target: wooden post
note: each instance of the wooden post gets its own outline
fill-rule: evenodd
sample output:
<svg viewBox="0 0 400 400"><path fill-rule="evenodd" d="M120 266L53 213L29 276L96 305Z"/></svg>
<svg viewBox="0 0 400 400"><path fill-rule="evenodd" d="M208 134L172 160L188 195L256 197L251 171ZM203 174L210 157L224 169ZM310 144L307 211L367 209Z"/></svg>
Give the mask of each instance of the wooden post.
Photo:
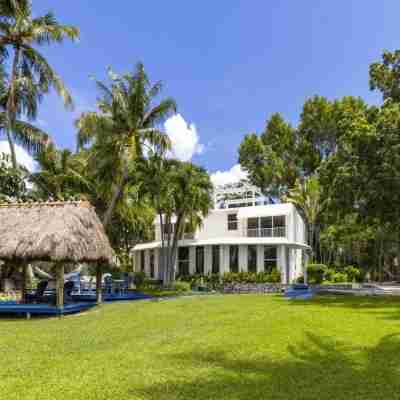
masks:
<svg viewBox="0 0 400 400"><path fill-rule="evenodd" d="M102 302L102 266L99 262L96 267L96 301L99 306Z"/></svg>
<svg viewBox="0 0 400 400"><path fill-rule="evenodd" d="M57 265L56 270L56 305L61 315L64 307L64 264L61 263Z"/></svg>
<svg viewBox="0 0 400 400"><path fill-rule="evenodd" d="M23 304L26 303L26 298L27 290L26 285L27 287L27 270L28 268L26 263L23 263L22 266L22 281L21 296L21 300Z"/></svg>

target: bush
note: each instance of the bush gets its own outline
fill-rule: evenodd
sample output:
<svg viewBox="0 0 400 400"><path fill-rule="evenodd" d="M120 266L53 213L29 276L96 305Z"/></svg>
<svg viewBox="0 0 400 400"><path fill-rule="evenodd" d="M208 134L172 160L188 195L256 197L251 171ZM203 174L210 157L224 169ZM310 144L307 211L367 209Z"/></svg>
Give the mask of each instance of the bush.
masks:
<svg viewBox="0 0 400 400"><path fill-rule="evenodd" d="M308 282L311 284L320 284L323 282L328 269L326 265L322 264L308 264L307 269L308 278Z"/></svg>
<svg viewBox="0 0 400 400"><path fill-rule="evenodd" d="M166 289L182 293L185 292L187 292L191 290L191 283L182 281L177 281L173 283Z"/></svg>
<svg viewBox="0 0 400 400"><path fill-rule="evenodd" d="M364 276L360 269L356 267L352 266L346 266L343 271L347 276L349 281L352 282L361 282L364 280Z"/></svg>
<svg viewBox="0 0 400 400"><path fill-rule="evenodd" d="M347 274L346 274L343 272L335 272L333 276L333 282L336 283L344 283L349 281Z"/></svg>
<svg viewBox="0 0 400 400"><path fill-rule="evenodd" d="M136 287L140 287L143 286L146 280L146 276L144 272L135 272L134 274L133 281Z"/></svg>

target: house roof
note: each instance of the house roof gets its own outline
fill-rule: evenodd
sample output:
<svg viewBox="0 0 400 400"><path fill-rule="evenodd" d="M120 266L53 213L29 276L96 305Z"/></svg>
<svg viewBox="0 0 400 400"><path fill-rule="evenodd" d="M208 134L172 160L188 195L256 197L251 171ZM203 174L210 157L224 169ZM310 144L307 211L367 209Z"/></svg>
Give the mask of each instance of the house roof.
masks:
<svg viewBox="0 0 400 400"><path fill-rule="evenodd" d="M5 260L21 262L25 261L76 262L101 262L114 263L114 253L100 221L93 207L88 202L75 201L71 202L23 203L0 204L0 260Z"/></svg>

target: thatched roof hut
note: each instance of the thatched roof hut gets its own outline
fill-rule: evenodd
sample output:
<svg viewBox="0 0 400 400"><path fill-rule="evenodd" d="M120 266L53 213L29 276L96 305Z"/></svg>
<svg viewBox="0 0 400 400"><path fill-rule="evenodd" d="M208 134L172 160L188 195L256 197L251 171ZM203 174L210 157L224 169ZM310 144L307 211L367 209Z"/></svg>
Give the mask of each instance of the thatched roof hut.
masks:
<svg viewBox="0 0 400 400"><path fill-rule="evenodd" d="M101 281L100 264L114 264L115 257L103 227L94 209L88 202L71 201L67 202L22 203L0 204L0 260L9 261L22 265L36 261L45 261L54 262L58 264L58 292L62 292L64 263L98 263L98 281ZM101 301L101 282L97 282L98 300ZM63 302L62 293L58 293L62 296L57 301L58 306L62 307Z"/></svg>
<svg viewBox="0 0 400 400"><path fill-rule="evenodd" d="M98 262L113 263L114 255L108 239L100 222L92 206L87 202L52 202L48 203L42 203L0 204L0 260L5 260L21 262L43 261L58 262Z"/></svg>

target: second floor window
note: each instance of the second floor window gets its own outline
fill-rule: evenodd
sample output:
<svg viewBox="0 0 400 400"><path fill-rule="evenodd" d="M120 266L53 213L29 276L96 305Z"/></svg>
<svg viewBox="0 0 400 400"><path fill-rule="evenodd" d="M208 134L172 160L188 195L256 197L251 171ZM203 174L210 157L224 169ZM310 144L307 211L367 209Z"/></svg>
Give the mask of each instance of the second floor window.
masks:
<svg viewBox="0 0 400 400"><path fill-rule="evenodd" d="M228 214L228 231L237 230L238 228L238 223L237 214Z"/></svg>

